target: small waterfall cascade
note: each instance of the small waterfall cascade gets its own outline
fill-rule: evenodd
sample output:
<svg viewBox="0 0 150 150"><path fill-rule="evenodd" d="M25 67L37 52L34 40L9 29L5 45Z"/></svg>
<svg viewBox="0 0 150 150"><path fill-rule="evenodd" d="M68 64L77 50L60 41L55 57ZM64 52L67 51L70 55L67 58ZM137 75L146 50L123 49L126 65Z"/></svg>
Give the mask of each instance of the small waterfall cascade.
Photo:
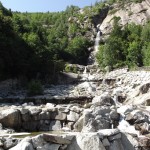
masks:
<svg viewBox="0 0 150 150"><path fill-rule="evenodd" d="M88 65L98 64L96 62L96 55L99 49L99 43L101 39L101 31L98 29L97 35L96 35L94 47L94 52L93 50L89 56L88 61Z"/></svg>
<svg viewBox="0 0 150 150"><path fill-rule="evenodd" d="M98 51L99 45L101 32L99 31L98 30L97 35L95 41L94 49L95 55Z"/></svg>
<svg viewBox="0 0 150 150"><path fill-rule="evenodd" d="M88 73L87 72L87 66L85 66L83 73L84 74Z"/></svg>

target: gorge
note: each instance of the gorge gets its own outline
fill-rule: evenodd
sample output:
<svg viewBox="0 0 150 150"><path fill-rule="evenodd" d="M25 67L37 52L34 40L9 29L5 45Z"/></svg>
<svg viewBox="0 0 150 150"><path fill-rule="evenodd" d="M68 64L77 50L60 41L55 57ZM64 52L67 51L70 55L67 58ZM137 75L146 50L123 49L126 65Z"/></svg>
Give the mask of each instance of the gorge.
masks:
<svg viewBox="0 0 150 150"><path fill-rule="evenodd" d="M100 18L92 32L95 33L93 51L89 54L89 58L86 66L77 64L68 64L76 70L74 71L61 71L59 75L57 84L47 84L43 85L43 94L29 95L27 90L22 88L17 88L19 85L18 80L11 79L0 82L0 150L81 150L137 150L141 149L146 150L150 150L150 71L150 67L138 67L130 69L126 67L110 70L108 66L103 69L99 67L96 59L96 55L99 50L99 43L106 38L111 30L111 21L110 17L112 14L107 12L107 16L103 19ZM129 7L132 5L139 8L146 9L143 7L148 7L147 12L143 12L148 14L150 9L146 4L150 2L146 0L139 3L132 3ZM70 24L75 21L77 21L75 17L68 19ZM31 135L32 132L37 132L36 136ZM134 11L133 14L128 16L129 18L136 13ZM122 17L120 22L124 21ZM50 131L54 131L51 134Z"/></svg>

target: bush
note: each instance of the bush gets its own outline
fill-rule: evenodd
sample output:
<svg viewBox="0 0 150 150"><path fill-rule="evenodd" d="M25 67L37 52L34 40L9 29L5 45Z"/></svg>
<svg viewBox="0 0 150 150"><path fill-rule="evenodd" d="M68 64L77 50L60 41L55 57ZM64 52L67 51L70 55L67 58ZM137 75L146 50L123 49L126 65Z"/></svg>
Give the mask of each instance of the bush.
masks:
<svg viewBox="0 0 150 150"><path fill-rule="evenodd" d="M28 85L28 89L27 89L29 97L30 96L39 95L43 94L43 88L41 82L37 80L32 80Z"/></svg>
<svg viewBox="0 0 150 150"><path fill-rule="evenodd" d="M65 72L70 72L77 73L77 69L76 65L73 64L73 65L66 64L65 68Z"/></svg>

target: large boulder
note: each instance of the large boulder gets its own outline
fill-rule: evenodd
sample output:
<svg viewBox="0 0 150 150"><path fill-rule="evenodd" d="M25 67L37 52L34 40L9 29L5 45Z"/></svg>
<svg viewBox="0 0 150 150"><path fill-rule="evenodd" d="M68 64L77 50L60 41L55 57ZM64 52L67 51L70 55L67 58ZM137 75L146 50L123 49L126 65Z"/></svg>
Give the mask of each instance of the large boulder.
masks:
<svg viewBox="0 0 150 150"><path fill-rule="evenodd" d="M14 147L9 150L34 150L33 145L31 143L27 142L21 142L21 143Z"/></svg>
<svg viewBox="0 0 150 150"><path fill-rule="evenodd" d="M114 103L113 99L108 95L104 94L100 96L95 96L92 101L92 103L99 106L108 105L109 105L109 106L114 104Z"/></svg>
<svg viewBox="0 0 150 150"><path fill-rule="evenodd" d="M139 88L140 93L143 94L147 93L149 91L150 87L150 83L147 83L143 85Z"/></svg>
<svg viewBox="0 0 150 150"><path fill-rule="evenodd" d="M92 133L93 134L88 133L90 134L79 133L73 141L67 148L67 150L106 150L101 141L99 135L95 133L94 134Z"/></svg>
<svg viewBox="0 0 150 150"><path fill-rule="evenodd" d="M59 120L55 120L50 122L49 130L51 131L55 130L53 131L57 131L62 130L62 126L60 121Z"/></svg>
<svg viewBox="0 0 150 150"><path fill-rule="evenodd" d="M72 140L74 136L68 135L63 136L62 134L62 136L60 135L47 134L43 134L43 138L46 142L50 142L58 144L65 144L63 145L67 144L67 145L71 143L71 139Z"/></svg>
<svg viewBox="0 0 150 150"><path fill-rule="evenodd" d="M52 144L48 143L42 146L43 147L38 147L37 150L59 150L60 146L59 144Z"/></svg>
<svg viewBox="0 0 150 150"><path fill-rule="evenodd" d="M83 124L84 116L82 115L77 121L74 125L74 131L76 131L81 132L83 128Z"/></svg>
<svg viewBox="0 0 150 150"><path fill-rule="evenodd" d="M109 149L110 150L124 150L124 148L122 144L120 138L119 140L115 140L112 142L111 143Z"/></svg>
<svg viewBox="0 0 150 150"><path fill-rule="evenodd" d="M79 114L73 111L70 111L68 115L67 116L67 120L69 121L73 121L74 122L78 120L79 118Z"/></svg>
<svg viewBox="0 0 150 150"><path fill-rule="evenodd" d="M55 112L51 112L51 119L56 120L66 120L67 116L66 114L59 111L53 111Z"/></svg>
<svg viewBox="0 0 150 150"><path fill-rule="evenodd" d="M135 147L139 147L137 146L139 145L137 137L130 135L132 134L122 133L122 136L121 141L124 148L124 150L135 150Z"/></svg>
<svg viewBox="0 0 150 150"><path fill-rule="evenodd" d="M17 145L18 144L18 140L17 140L10 138L6 138L3 144L3 148L5 149L9 149Z"/></svg>
<svg viewBox="0 0 150 150"><path fill-rule="evenodd" d="M3 126L6 127L16 129L20 129L21 123L21 115L19 110L15 109L6 109L8 110L4 110L0 112L0 124L1 122Z"/></svg>

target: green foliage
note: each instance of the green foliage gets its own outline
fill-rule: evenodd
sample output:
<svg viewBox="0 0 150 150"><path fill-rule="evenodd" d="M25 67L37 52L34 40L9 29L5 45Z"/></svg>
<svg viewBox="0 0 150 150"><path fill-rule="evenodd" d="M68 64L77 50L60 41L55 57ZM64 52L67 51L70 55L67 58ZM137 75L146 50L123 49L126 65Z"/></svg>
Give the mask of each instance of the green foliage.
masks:
<svg viewBox="0 0 150 150"><path fill-rule="evenodd" d="M2 79L15 77L24 76L28 79L33 79L38 77L38 79L48 80L52 82L56 82L58 73L64 69L64 64L67 62L85 64L88 56L88 52L87 50L88 46L92 46L90 40L83 37L89 29L87 28L82 28L79 23L76 22L77 18L80 22L85 17L79 11L79 7L73 6L67 7L66 11L61 12L49 13L51 12L43 13L25 13L15 12L11 13L11 10L7 10L0 2L0 80ZM71 17L76 18L73 22L69 22L68 19ZM76 72L75 68L72 72Z"/></svg>
<svg viewBox="0 0 150 150"><path fill-rule="evenodd" d="M12 16L12 14L11 10L7 10L2 4L0 1L0 11L3 15L8 16Z"/></svg>
<svg viewBox="0 0 150 150"><path fill-rule="evenodd" d="M148 44L143 46L143 62L145 66L150 66L150 43L148 43Z"/></svg>
<svg viewBox="0 0 150 150"><path fill-rule="evenodd" d="M86 64L87 59L88 55L88 52L87 48L92 45L91 44L86 38L79 36L81 37L76 37L70 41L69 45L68 46L67 51L71 56L72 54L73 60L74 63L82 64Z"/></svg>
<svg viewBox="0 0 150 150"><path fill-rule="evenodd" d="M65 68L65 72L70 72L77 73L77 66L73 64L73 65L66 64Z"/></svg>
<svg viewBox="0 0 150 150"><path fill-rule="evenodd" d="M114 26L113 30L110 35L105 44L100 46L99 49L99 51L97 55L97 59L100 66L103 67L110 66L114 68L128 65L130 68L138 66L143 66L143 62L144 64L145 65L150 65L150 60L149 62L150 54L150 48L149 41L150 43L149 32L150 28L149 23L144 27L140 26L141 25L130 24L124 27L122 30L120 25L119 27L118 20L117 18L115 22L114 20Z"/></svg>
<svg viewBox="0 0 150 150"><path fill-rule="evenodd" d="M30 81L30 82L28 86L27 92L29 96L32 96L39 95L43 94L43 90L41 82L38 80L34 80Z"/></svg>

